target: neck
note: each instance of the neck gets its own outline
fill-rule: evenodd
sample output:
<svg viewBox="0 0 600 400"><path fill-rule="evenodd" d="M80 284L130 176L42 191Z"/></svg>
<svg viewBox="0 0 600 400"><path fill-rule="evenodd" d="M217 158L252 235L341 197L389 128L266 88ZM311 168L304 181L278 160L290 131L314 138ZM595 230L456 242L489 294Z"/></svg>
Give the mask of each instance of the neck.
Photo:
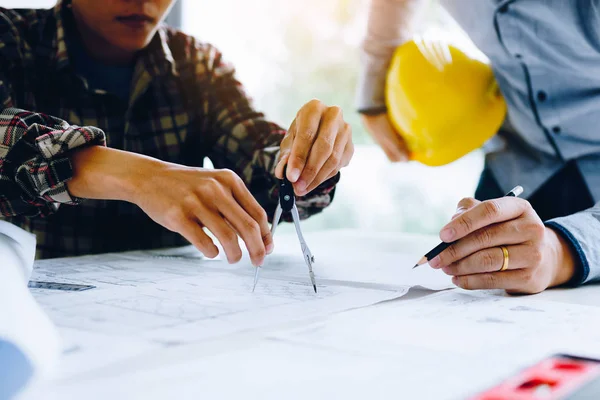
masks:
<svg viewBox="0 0 600 400"><path fill-rule="evenodd" d="M135 52L125 50L116 46L115 46L99 35L87 26L79 15L75 7L73 7L73 15L76 23L76 27L80 35L81 41L87 53L93 58L105 64L112 65L124 65L129 64L134 60Z"/></svg>

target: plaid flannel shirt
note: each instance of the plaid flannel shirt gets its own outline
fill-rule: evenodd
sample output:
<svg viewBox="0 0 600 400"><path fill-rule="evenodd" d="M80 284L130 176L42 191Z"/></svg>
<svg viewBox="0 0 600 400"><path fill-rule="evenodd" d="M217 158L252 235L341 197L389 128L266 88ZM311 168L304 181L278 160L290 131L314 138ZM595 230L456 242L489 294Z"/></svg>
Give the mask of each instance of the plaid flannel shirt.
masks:
<svg viewBox="0 0 600 400"><path fill-rule="evenodd" d="M188 244L182 237L156 224L135 205L124 202L77 199L69 194L66 183L73 175L69 155L83 146L100 145L143 154L170 162L201 167L206 156L215 167L231 169L241 176L251 192L271 217L277 203L277 183L272 173L284 131L256 111L236 78L232 66L226 63L217 49L182 33L162 26L147 48L140 52L136 60L130 98L127 104L113 94L89 86L85 79L77 75L69 62L68 37L75 29L69 2L64 0L49 10L0 10L0 167L0 211L5 219L37 235L38 245L37 258L46 258L184 245ZM323 184L309 195L297 200L302 219L319 212L331 202L339 175Z"/></svg>

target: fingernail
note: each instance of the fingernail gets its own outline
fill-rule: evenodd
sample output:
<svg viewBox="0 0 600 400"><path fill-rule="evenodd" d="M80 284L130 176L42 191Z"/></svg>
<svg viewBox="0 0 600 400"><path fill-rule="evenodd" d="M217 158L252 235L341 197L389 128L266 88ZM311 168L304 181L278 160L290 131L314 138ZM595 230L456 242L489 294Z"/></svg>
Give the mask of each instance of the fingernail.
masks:
<svg viewBox="0 0 600 400"><path fill-rule="evenodd" d="M451 228L446 228L442 230L440 234L440 238L443 239L441 240L447 243L451 242L454 238L456 234L456 233L455 229Z"/></svg>
<svg viewBox="0 0 600 400"><path fill-rule="evenodd" d="M296 168L292 168L289 174L289 179L290 181L295 183L297 181L300 176L300 170Z"/></svg>
<svg viewBox="0 0 600 400"><path fill-rule="evenodd" d="M442 267L441 269L446 275L450 275L454 276L455 275L451 272L453 272L450 267L446 266Z"/></svg>
<svg viewBox="0 0 600 400"><path fill-rule="evenodd" d="M433 268L436 269L440 267L441 261L439 256L436 256L436 257L429 261L429 265Z"/></svg>
<svg viewBox="0 0 600 400"><path fill-rule="evenodd" d="M266 253L270 255L274 250L274 245L275 244L271 243L266 246Z"/></svg>
<svg viewBox="0 0 600 400"><path fill-rule="evenodd" d="M307 184L306 183L303 179L301 179L297 181L295 185L298 192L304 192L306 188Z"/></svg>
<svg viewBox="0 0 600 400"><path fill-rule="evenodd" d="M264 263L264 259L261 259L256 262L252 262L252 264L256 267L262 267Z"/></svg>
<svg viewBox="0 0 600 400"><path fill-rule="evenodd" d="M457 215L461 214L466 211L466 208L462 207L458 207L455 212L455 215Z"/></svg>

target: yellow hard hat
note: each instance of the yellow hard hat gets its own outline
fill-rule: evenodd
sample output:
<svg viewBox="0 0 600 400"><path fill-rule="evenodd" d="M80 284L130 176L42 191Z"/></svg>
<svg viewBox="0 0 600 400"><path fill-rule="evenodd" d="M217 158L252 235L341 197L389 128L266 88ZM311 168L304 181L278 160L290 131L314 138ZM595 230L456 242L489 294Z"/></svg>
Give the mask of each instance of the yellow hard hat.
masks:
<svg viewBox="0 0 600 400"><path fill-rule="evenodd" d="M385 92L389 117L395 129L405 140L410 151L410 158L430 166L441 166L456 160L481 146L497 132L504 120L507 110L506 104L501 94L489 64L468 56L457 47L438 40L417 38L398 47L394 54L388 73Z"/></svg>

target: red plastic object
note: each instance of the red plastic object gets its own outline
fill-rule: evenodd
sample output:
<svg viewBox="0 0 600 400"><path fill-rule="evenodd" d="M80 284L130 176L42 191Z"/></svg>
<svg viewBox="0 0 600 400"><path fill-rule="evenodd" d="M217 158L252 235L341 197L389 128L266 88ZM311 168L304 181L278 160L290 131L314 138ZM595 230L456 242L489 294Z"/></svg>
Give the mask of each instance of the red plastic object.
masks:
<svg viewBox="0 0 600 400"><path fill-rule="evenodd" d="M600 361L562 355L558 355L542 361L535 365L522 371L517 375L506 380L500 384L483 393L477 395L469 400L559 400L572 395L588 383L600 378Z"/></svg>

